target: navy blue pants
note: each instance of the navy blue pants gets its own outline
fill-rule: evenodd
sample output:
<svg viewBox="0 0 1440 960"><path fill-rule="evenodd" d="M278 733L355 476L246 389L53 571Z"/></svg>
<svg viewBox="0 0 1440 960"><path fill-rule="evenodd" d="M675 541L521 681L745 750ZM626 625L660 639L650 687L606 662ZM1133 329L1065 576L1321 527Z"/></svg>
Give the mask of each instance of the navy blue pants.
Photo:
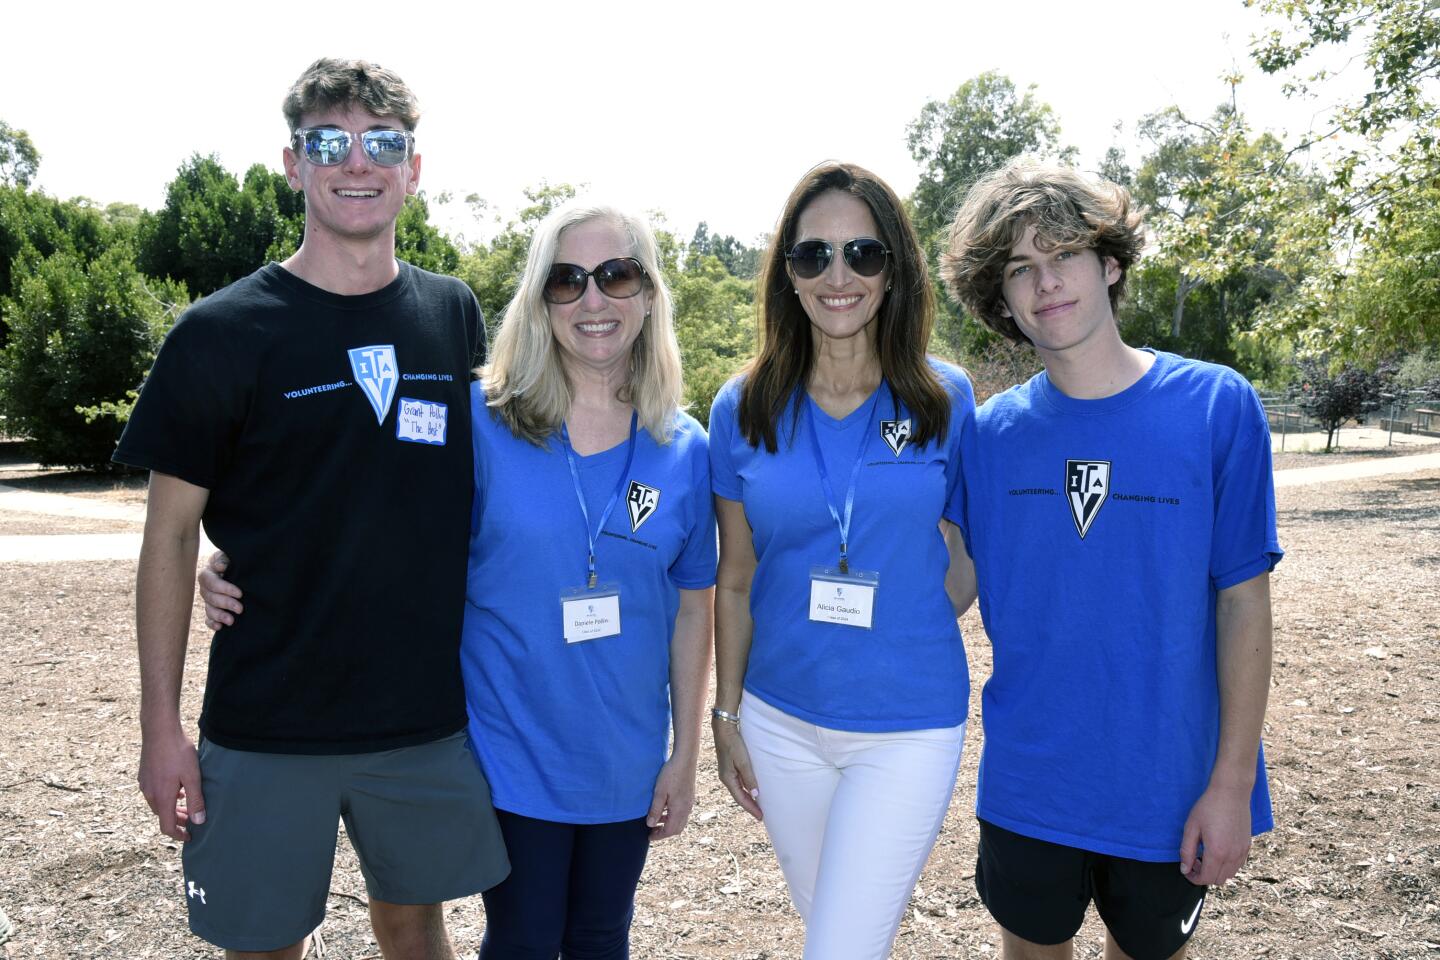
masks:
<svg viewBox="0 0 1440 960"><path fill-rule="evenodd" d="M509 878L483 894L487 924L479 959L491 960L628 960L634 894L649 850L649 830L643 818L615 823L579 825L540 820L496 809L511 864Z"/></svg>

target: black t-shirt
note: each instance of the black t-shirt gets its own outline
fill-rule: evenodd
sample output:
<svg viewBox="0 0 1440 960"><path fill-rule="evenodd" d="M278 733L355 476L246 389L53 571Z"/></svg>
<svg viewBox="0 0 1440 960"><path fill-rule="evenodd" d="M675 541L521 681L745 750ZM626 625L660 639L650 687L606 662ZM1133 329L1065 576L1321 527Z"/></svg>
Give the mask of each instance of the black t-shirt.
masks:
<svg viewBox="0 0 1440 960"><path fill-rule="evenodd" d="M212 643L200 730L216 744L235 749L308 754L368 752L430 741L460 730L466 721L458 654L463 612L473 457L468 405L470 369L484 358L483 326L477 301L464 283L401 263L398 277L381 291L346 297L320 290L273 263L192 306L163 344L114 457L119 462L170 474L210 491L203 519L206 534L232 559L228 576L245 589L245 612Z"/></svg>

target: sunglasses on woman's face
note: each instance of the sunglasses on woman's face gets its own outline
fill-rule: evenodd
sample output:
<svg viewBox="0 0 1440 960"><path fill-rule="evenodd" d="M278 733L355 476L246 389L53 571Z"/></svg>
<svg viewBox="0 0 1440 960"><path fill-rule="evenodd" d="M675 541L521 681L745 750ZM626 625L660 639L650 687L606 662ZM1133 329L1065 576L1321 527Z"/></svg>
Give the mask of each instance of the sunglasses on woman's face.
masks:
<svg viewBox="0 0 1440 960"><path fill-rule="evenodd" d="M786 255L792 269L796 276L803 279L813 279L823 274L832 262L835 252L833 245L825 240L805 240L795 244ZM844 244L842 250L843 259L852 271L861 277L874 277L885 268L889 251L881 241L873 238L862 237L852 239Z"/></svg>
<svg viewBox="0 0 1440 960"><path fill-rule="evenodd" d="M355 135L348 131L332 127L299 128L293 135L296 147L310 163L319 166L333 166L343 163L349 155ZM387 167L399 166L410 156L415 136L407 131L388 129L373 129L359 133L358 137L365 152L376 165Z"/></svg>
<svg viewBox="0 0 1440 960"><path fill-rule="evenodd" d="M551 267L542 290L543 298L549 303L559 305L571 303L581 298L591 277L601 293L614 299L627 299L635 296L643 289L647 274L642 264L633 257L607 259L588 272L576 264L556 263Z"/></svg>

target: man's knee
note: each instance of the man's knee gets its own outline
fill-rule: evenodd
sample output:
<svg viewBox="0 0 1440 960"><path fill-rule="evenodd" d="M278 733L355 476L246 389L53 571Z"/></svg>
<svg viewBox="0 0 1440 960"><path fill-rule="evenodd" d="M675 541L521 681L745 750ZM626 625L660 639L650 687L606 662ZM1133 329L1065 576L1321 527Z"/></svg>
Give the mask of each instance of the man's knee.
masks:
<svg viewBox="0 0 1440 960"><path fill-rule="evenodd" d="M370 903L370 916L373 930L386 960L453 960L454 955L444 925L442 904L395 904L371 898Z"/></svg>

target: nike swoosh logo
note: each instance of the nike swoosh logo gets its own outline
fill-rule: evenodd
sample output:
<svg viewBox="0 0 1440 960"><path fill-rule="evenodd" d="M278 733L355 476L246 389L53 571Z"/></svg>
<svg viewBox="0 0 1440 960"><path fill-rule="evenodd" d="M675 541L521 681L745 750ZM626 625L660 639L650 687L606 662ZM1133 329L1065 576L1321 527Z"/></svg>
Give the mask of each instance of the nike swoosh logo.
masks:
<svg viewBox="0 0 1440 960"><path fill-rule="evenodd" d="M1195 906L1188 920L1182 921L1180 925L1180 930L1183 935L1189 935L1194 926L1204 900L1203 893L1202 896Z"/></svg>

